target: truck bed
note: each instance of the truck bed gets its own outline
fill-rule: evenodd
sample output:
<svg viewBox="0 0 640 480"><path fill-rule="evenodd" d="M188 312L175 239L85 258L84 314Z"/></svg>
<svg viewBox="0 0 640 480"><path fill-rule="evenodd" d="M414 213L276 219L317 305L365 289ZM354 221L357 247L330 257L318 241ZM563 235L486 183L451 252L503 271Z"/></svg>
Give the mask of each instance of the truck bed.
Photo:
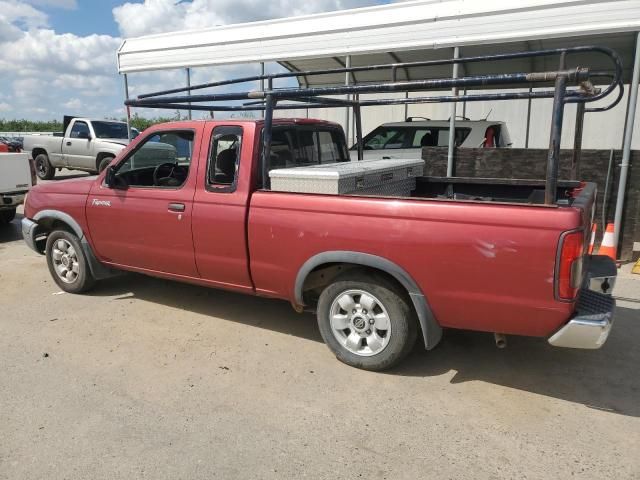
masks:
<svg viewBox="0 0 640 480"><path fill-rule="evenodd" d="M528 179L509 179L466 177L430 177L425 176L417 178L416 190L412 193L412 197L421 198L477 201L540 205L544 204L544 195L545 181ZM557 204L563 206L571 205L576 190L583 185L580 181L563 180L558 182L557 197Z"/></svg>

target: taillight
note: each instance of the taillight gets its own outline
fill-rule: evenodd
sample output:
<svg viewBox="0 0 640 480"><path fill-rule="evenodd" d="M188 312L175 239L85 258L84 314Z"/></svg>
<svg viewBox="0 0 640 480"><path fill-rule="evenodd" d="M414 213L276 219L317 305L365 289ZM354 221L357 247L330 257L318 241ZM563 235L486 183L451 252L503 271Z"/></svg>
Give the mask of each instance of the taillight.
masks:
<svg viewBox="0 0 640 480"><path fill-rule="evenodd" d="M584 234L581 230L564 234L561 239L559 259L557 274L557 287L558 297L563 300L573 300L576 296L582 280L583 255L584 247Z"/></svg>
<svg viewBox="0 0 640 480"><path fill-rule="evenodd" d="M485 136L483 146L483 148L492 148L496 147L496 133L495 128L491 126L487 128L485 132Z"/></svg>
<svg viewBox="0 0 640 480"><path fill-rule="evenodd" d="M36 185L37 181L37 177L36 173L35 162L32 158L29 158L29 164L31 176L31 182L32 186Z"/></svg>

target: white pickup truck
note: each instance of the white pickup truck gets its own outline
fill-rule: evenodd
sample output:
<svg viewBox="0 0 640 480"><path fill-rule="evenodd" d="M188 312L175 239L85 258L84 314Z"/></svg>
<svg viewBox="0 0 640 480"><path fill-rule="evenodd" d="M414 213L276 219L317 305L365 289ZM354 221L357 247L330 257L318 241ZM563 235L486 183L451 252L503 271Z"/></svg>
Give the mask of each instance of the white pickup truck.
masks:
<svg viewBox="0 0 640 480"><path fill-rule="evenodd" d="M100 173L110 162L129 142L126 122L122 122L70 117L64 117L64 136L48 135L24 135L24 151L30 154L34 160L37 174L40 179L48 180L54 177L56 169L60 170L63 168L86 171L92 173ZM132 128L132 138L136 136L138 132Z"/></svg>
<svg viewBox="0 0 640 480"><path fill-rule="evenodd" d="M28 155L24 153L0 153L0 226L5 225L13 220L16 214L16 208L24 202L25 196L33 184L35 184L35 175L29 161Z"/></svg>

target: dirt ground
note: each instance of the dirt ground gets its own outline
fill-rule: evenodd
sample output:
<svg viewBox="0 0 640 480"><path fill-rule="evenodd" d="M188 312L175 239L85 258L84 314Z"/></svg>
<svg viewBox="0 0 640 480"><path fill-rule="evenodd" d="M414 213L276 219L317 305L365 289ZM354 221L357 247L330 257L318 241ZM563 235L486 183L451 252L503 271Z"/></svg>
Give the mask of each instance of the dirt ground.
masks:
<svg viewBox="0 0 640 480"><path fill-rule="evenodd" d="M100 479L367 478L372 479L559 478L640 479L640 303L620 302L615 327L606 346L595 352L551 348L544 339L510 338L507 350L496 350L491 334L448 331L442 343L431 353L418 348L399 368L383 374L360 371L339 363L322 343L313 315L296 315L286 303L185 285L131 274L101 282L88 296L62 294L48 274L45 261L22 243L17 220L0 234L0 479ZM624 297L640 296L640 282L628 278Z"/></svg>

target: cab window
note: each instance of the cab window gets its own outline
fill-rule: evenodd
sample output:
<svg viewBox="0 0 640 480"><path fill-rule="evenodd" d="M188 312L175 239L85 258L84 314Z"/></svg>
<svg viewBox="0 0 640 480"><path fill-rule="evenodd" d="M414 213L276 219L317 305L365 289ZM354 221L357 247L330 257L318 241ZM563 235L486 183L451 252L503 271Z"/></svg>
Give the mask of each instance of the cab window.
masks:
<svg viewBox="0 0 640 480"><path fill-rule="evenodd" d="M448 140L449 128L445 127L379 127L363 138L363 145L365 150L380 150L401 149L420 148L426 146L448 146ZM455 142L456 146L460 146L468 136L471 130L470 128L462 127L455 129ZM355 150L357 146L353 146L351 150Z"/></svg>
<svg viewBox="0 0 640 480"><path fill-rule="evenodd" d="M217 191L230 191L236 182L242 141L242 128L235 126L220 126L213 129L207 172L207 186L209 190L214 189Z"/></svg>
<svg viewBox="0 0 640 480"><path fill-rule="evenodd" d="M369 150L392 149L399 149L403 148L408 131L405 127L401 129L395 128L380 127L376 129L364 139L364 149Z"/></svg>
<svg viewBox="0 0 640 480"><path fill-rule="evenodd" d="M76 121L74 124L70 133L70 138L88 139L90 135L90 131L88 126L86 122L80 121Z"/></svg>
<svg viewBox="0 0 640 480"><path fill-rule="evenodd" d="M146 138L127 158L116 167L115 176L118 181L128 186L165 188L180 188L187 179L192 159L194 135L193 131L169 131L155 133Z"/></svg>

